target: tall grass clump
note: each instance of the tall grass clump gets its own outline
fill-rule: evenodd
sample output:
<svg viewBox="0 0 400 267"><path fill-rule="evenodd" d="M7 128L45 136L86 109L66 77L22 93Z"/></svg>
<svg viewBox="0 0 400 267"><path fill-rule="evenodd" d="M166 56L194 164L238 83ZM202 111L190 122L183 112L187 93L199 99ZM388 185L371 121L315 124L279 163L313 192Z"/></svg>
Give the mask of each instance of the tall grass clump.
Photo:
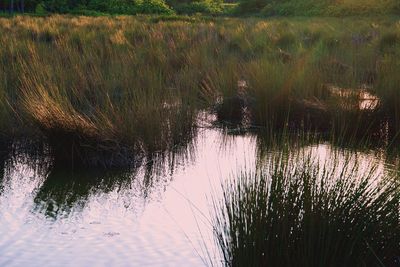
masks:
<svg viewBox="0 0 400 267"><path fill-rule="evenodd" d="M16 26L6 37L2 67L8 70L5 77L7 81L4 85L4 93L8 95L11 104L26 123L38 128L47 138L60 162L74 161L91 165L121 165L132 161L132 155L157 153L176 147L188 141L193 133L195 104L193 86L198 81L189 79L181 80L177 79L186 68L185 58L178 59L179 55L167 57L176 47L175 43L179 38L171 29L163 33L164 25L148 30L148 24L139 24L136 20L100 18L96 19L85 18L67 19L63 17L53 17L45 20L19 17L15 19ZM39 28L36 20L42 20L43 28ZM135 28L130 32L121 31L125 28ZM77 28L69 28L72 22ZM92 29L97 29L94 35Z"/></svg>
<svg viewBox="0 0 400 267"><path fill-rule="evenodd" d="M356 138L365 135L373 135L381 139L382 125L389 124L390 136L395 137L398 130L397 89L398 28L395 19L275 19L271 20L226 18L190 19L165 19L158 17L78 17L53 15L45 18L18 16L0 20L0 119L6 124L0 130L7 134L16 130L27 135L32 131L47 138L58 155L77 160L106 153L115 163L129 154L150 154L175 148L189 141L194 132L198 110L206 109L214 112L220 122L257 128L266 128L270 131L287 128L303 128L325 132L333 131L341 136L347 135ZM362 101L376 104L364 108Z"/></svg>
<svg viewBox="0 0 400 267"><path fill-rule="evenodd" d="M223 199L214 203L216 213L214 223L215 235L226 266L396 266L400 251L400 232L399 203L400 191L399 182L395 175L387 173L378 175L377 168L373 166L362 166L348 158L341 162L337 159L329 162L318 163L306 152L293 156L281 154L269 158L263 168L255 172L240 172L235 179L223 187Z"/></svg>

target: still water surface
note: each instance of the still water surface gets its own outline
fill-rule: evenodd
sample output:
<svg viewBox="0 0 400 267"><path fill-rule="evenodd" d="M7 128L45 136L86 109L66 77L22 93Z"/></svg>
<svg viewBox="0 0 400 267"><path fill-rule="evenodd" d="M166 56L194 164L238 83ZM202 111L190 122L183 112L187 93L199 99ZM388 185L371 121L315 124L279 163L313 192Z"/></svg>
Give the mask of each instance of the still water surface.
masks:
<svg viewBox="0 0 400 267"><path fill-rule="evenodd" d="M18 148L7 156L3 163L3 176L0 180L0 266L207 266L210 259L217 265L221 261L213 239L210 221L212 210L212 196L217 197L221 194L220 185L240 169L254 169L259 159L257 137L250 135L228 136L217 130L204 129L199 132L191 147L178 155L166 157L162 162L152 168L147 164L142 164L134 169L118 173L96 172L78 173L55 170L51 168L51 159L45 155L30 155L18 152ZM320 157L325 158L329 155L331 148L327 143L307 147ZM379 161L374 153L361 153L356 157L366 162Z"/></svg>

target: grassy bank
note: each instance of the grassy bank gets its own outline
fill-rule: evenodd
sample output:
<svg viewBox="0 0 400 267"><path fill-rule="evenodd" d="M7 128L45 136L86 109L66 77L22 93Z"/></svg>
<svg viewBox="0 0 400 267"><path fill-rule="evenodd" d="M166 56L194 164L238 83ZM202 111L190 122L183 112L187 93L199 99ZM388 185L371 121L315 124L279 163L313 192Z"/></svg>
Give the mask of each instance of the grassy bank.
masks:
<svg viewBox="0 0 400 267"><path fill-rule="evenodd" d="M362 16L391 15L400 14L400 5L398 1L394 0L285 0L281 1L271 0L242 0L236 10L236 14L247 14L245 13L258 14L264 16L332 16L336 17L357 16Z"/></svg>
<svg viewBox="0 0 400 267"><path fill-rule="evenodd" d="M398 266L400 233L399 206L400 189L397 174L379 172L376 165L364 166L360 165L354 156L344 155L323 160L313 158L310 152L301 149L299 153L291 151L290 155L280 153L268 157L256 172L240 172L235 179L224 186L224 198L215 202L216 216L214 222L214 229L218 244L224 260L223 265L228 266Z"/></svg>
<svg viewBox="0 0 400 267"><path fill-rule="evenodd" d="M386 142L395 136L400 126L398 83L400 34L398 18L349 18L343 19L321 18L306 19L302 18L265 20L253 19L166 19L162 17L95 17L53 16L45 18L19 17L0 19L0 119L2 135L8 136L37 134L45 136L49 140L61 161L72 159L96 166L106 159L108 165L123 165L131 160L130 155L137 153L149 154L175 148L189 142L194 132L197 111L203 108L215 112L220 121L263 127L271 131L280 128L304 128L358 138L362 136L375 136Z"/></svg>

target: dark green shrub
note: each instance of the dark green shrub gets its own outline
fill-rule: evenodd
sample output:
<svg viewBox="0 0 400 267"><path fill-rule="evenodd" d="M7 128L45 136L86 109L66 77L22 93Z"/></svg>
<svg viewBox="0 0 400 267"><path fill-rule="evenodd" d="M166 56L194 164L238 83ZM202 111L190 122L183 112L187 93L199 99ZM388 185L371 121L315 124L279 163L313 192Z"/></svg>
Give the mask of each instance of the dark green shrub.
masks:
<svg viewBox="0 0 400 267"><path fill-rule="evenodd" d="M88 9L90 10L94 10L102 12L108 12L109 10L109 5L106 1L98 0L90 0L88 5Z"/></svg>
<svg viewBox="0 0 400 267"><path fill-rule="evenodd" d="M67 13L69 10L69 8L67 0L44 0L43 2L45 10L52 13Z"/></svg>
<svg viewBox="0 0 400 267"><path fill-rule="evenodd" d="M180 4L175 7L175 9L178 13L190 15L198 13L209 14L218 14L222 13L222 7L220 3L219 2L211 1L201 1L199 2L193 2Z"/></svg>
<svg viewBox="0 0 400 267"><path fill-rule="evenodd" d="M82 11L90 16L93 15L95 16L100 14L98 14L89 12L86 11L88 10L95 11L103 13L118 14L125 14L129 15L132 14L136 14L140 12L140 3L134 2L136 1L122 0L111 0L107 1L99 0L90 0L87 10L83 8L81 8L81 12ZM79 13L79 8L78 11Z"/></svg>
<svg viewBox="0 0 400 267"><path fill-rule="evenodd" d="M140 13L149 14L165 14L169 15L174 14L174 11L168 6L164 0L144 0L141 4L140 2L140 7L139 9Z"/></svg>
<svg viewBox="0 0 400 267"><path fill-rule="evenodd" d="M222 3L221 5L222 13L226 15L235 15L233 14L237 13L238 3Z"/></svg>
<svg viewBox="0 0 400 267"><path fill-rule="evenodd" d="M42 2L38 4L37 3L35 10L35 14L41 16L43 16L47 14L47 12L43 3Z"/></svg>

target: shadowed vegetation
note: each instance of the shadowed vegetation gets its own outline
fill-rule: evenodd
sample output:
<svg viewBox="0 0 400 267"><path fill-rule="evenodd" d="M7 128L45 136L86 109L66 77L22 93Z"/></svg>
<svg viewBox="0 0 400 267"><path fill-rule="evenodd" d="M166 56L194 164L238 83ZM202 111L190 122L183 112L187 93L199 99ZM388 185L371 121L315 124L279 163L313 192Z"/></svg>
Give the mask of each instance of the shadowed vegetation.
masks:
<svg viewBox="0 0 400 267"><path fill-rule="evenodd" d="M284 153L278 152L264 160L256 172L243 172L232 181L223 186L224 198L214 202L216 214L214 221L214 229L219 247L223 257L225 266L398 266L399 244L400 236L399 203L400 191L398 178L396 173L378 171L377 165L362 166L357 163L357 156L348 154L340 157L341 152L335 152L333 158L317 159L312 157L310 151L301 148L299 152Z"/></svg>

